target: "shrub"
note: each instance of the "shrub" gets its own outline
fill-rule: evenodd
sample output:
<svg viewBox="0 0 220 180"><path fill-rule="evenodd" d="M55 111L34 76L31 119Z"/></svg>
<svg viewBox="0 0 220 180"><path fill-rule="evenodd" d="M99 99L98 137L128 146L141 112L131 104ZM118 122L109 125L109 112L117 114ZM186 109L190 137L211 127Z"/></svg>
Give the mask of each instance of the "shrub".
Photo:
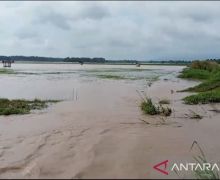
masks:
<svg viewBox="0 0 220 180"><path fill-rule="evenodd" d="M219 69L219 66L217 62L213 61L195 61L191 63L190 67L194 69L206 70L210 72L215 70Z"/></svg>
<svg viewBox="0 0 220 180"><path fill-rule="evenodd" d="M159 114L157 109L155 105L153 104L151 99L148 98L147 100L142 102L141 104L141 108L143 112L150 115L154 115Z"/></svg>
<svg viewBox="0 0 220 180"><path fill-rule="evenodd" d="M159 114L165 116L170 116L172 112L171 108L167 107L163 107L162 105L158 106L157 106L153 104L151 99L149 98L146 99L148 100L144 100L141 104L141 107L142 111L146 114L152 115L156 115Z"/></svg>

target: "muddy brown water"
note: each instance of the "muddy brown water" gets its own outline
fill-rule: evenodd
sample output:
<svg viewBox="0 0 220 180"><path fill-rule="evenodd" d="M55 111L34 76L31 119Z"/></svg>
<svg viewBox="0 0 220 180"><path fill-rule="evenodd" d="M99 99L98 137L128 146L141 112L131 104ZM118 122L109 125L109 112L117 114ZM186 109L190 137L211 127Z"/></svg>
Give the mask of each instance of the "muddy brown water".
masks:
<svg viewBox="0 0 220 180"><path fill-rule="evenodd" d="M210 162L219 162L220 152L219 135L220 129L219 114L209 110L216 108L220 108L219 105L188 106L183 104L181 100L188 93L177 93L176 91L192 86L199 82L187 81L176 78L177 73L184 67L172 66L141 66L141 70L132 66L92 65L47 64L13 64L13 69L16 74L0 75L0 82L1 86L0 93L2 98L19 98L62 99L62 102L55 104L44 110L33 112L27 115L5 116L0 116L0 178L178 178L173 171L167 176L152 169L155 164L165 160L174 161L192 161L192 153L189 148L194 140L198 141ZM174 110L171 117L165 118L158 116L151 117L142 114L139 107L141 99L137 91L152 97L153 101L157 102L165 97L171 101L170 107ZM98 78L99 74L119 76L124 78L120 80ZM186 115L193 111L203 116L201 120L190 119ZM194 177L189 172L180 172L181 177ZM159 77L159 81L154 81L155 77ZM153 83L149 88L148 83L152 81Z"/></svg>

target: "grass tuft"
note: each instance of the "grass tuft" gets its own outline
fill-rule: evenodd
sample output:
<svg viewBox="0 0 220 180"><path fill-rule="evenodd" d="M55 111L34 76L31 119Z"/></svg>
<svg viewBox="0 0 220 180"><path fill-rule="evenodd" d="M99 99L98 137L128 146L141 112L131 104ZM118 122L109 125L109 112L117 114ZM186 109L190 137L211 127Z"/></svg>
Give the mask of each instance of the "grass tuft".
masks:
<svg viewBox="0 0 220 180"><path fill-rule="evenodd" d="M153 115L157 115L170 116L172 112L171 108L167 107L163 107L162 105L157 106L153 104L152 100L150 98L146 98L148 99L142 101L141 104L141 110L146 114Z"/></svg>
<svg viewBox="0 0 220 180"><path fill-rule="evenodd" d="M142 101L141 106L142 111L146 114L153 115L159 114L157 107L153 104L151 99L149 97L146 101Z"/></svg>

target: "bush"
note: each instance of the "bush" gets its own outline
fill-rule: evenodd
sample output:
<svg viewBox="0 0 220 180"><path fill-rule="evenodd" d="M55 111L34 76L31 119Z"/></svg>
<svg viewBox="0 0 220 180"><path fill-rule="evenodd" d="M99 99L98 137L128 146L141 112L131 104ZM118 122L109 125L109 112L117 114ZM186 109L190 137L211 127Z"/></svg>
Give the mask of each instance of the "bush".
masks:
<svg viewBox="0 0 220 180"><path fill-rule="evenodd" d="M158 106L157 106L153 104L151 99L149 98L147 98L146 102L145 100L141 103L141 107L142 111L146 114L153 115L161 114L159 115L170 116L172 112L172 110L171 109L167 107L163 107L162 105Z"/></svg>
<svg viewBox="0 0 220 180"><path fill-rule="evenodd" d="M190 67L194 69L195 69L205 70L211 72L216 70L219 69L219 66L217 62L213 61L195 61L191 63Z"/></svg>
<svg viewBox="0 0 220 180"><path fill-rule="evenodd" d="M147 99L147 100L142 102L141 104L141 108L143 112L150 115L154 115L159 114L157 109L155 105L153 104L151 99Z"/></svg>

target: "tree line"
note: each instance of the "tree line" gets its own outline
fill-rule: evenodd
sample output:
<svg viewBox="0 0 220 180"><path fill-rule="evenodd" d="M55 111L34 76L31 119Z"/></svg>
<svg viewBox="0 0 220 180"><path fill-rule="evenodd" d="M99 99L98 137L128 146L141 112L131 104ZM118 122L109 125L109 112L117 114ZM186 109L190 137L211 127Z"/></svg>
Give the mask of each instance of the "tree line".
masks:
<svg viewBox="0 0 220 180"><path fill-rule="evenodd" d="M63 58L46 57L34 56L0 56L0 60L2 61L4 60L19 61L38 61L53 62L62 62L63 60Z"/></svg>
<svg viewBox="0 0 220 180"><path fill-rule="evenodd" d="M97 57L93 58L85 57L66 57L68 58L64 58L63 61L66 62L73 62L82 64L83 63L105 63L106 59L105 61L105 58L99 57L101 58Z"/></svg>
<svg viewBox="0 0 220 180"><path fill-rule="evenodd" d="M92 58L86 57L70 57L62 58L50 57L32 56L0 56L0 61L9 61L7 60L16 61L27 61L46 62L61 62L78 63L82 64L87 63L96 63L115 64L178 64L189 64L194 61L197 61L195 60L150 60L146 61L134 60L125 60L127 59L121 60L106 60L105 58L101 57L96 57ZM197 59L199 60L214 61L218 63L220 63L220 59Z"/></svg>

